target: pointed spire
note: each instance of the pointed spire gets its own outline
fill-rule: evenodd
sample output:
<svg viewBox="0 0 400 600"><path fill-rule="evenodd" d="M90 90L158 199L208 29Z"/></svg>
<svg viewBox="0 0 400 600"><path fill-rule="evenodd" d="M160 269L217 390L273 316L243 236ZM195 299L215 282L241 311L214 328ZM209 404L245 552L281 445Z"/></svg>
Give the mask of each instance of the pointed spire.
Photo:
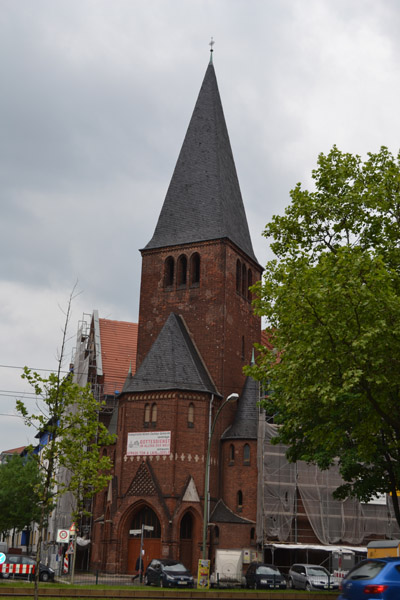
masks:
<svg viewBox="0 0 400 600"><path fill-rule="evenodd" d="M194 110L152 239L145 248L146 250L184 244L223 239L229 239L252 259L257 262L253 249L233 156L213 64L209 63Z"/></svg>

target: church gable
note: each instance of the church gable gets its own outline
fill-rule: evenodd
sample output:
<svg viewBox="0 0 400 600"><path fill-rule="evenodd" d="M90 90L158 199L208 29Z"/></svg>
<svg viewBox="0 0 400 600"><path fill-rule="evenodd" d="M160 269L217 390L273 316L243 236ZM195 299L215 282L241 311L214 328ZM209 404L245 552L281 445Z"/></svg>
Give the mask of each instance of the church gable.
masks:
<svg viewBox="0 0 400 600"><path fill-rule="evenodd" d="M142 462L137 471L135 476L132 481L126 493L126 496L153 496L157 495L157 491L155 483L145 463Z"/></svg>
<svg viewBox="0 0 400 600"><path fill-rule="evenodd" d="M182 502L200 502L200 500L196 486L193 477L190 477L190 480L189 480L182 498Z"/></svg>

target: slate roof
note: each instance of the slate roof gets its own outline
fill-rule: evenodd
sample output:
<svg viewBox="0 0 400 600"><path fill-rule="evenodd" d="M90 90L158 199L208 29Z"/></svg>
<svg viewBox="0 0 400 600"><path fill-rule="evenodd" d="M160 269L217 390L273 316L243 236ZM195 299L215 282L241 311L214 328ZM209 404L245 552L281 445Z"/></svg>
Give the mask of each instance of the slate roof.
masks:
<svg viewBox="0 0 400 600"><path fill-rule="evenodd" d="M241 394L238 401L238 405L233 424L224 432L221 439L225 440L236 439L257 439L259 410L257 403L259 400L259 382L250 377L247 377Z"/></svg>
<svg viewBox="0 0 400 600"><path fill-rule="evenodd" d="M182 318L176 314L171 313L154 343L136 372L134 376L128 375L122 392L137 392L175 389L173 390L186 390L218 394L216 389L193 342Z"/></svg>
<svg viewBox="0 0 400 600"><path fill-rule="evenodd" d="M215 507L210 516L210 522L225 523L233 523L247 524L255 522L239 516L229 509L221 498L217 503Z"/></svg>
<svg viewBox="0 0 400 600"><path fill-rule="evenodd" d="M159 218L153 237L144 250L196 242L227 238L234 243L256 262L236 171L213 64L209 63L193 113Z"/></svg>
<svg viewBox="0 0 400 600"><path fill-rule="evenodd" d="M138 324L129 322L104 319L99 319L101 346L101 353L104 378L104 393L107 395L114 395L115 391L121 392L127 375L130 368L134 374L136 367L137 339L138 335Z"/></svg>

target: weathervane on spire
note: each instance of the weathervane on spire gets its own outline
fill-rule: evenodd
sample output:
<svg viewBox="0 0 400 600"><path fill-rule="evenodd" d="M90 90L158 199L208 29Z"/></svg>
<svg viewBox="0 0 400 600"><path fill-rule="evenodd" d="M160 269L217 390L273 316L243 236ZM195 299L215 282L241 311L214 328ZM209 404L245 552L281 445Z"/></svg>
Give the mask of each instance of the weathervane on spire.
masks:
<svg viewBox="0 0 400 600"><path fill-rule="evenodd" d="M213 51L213 47L215 43L213 39L213 37L211 37L211 41L209 42L210 50L210 64L212 64L213 60L212 62Z"/></svg>

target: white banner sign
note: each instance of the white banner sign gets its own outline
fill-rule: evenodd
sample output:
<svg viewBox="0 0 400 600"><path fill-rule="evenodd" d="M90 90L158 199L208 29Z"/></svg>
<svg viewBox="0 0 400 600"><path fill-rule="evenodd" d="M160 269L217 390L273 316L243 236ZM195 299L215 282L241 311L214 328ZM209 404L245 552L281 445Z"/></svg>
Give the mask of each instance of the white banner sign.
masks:
<svg viewBox="0 0 400 600"><path fill-rule="evenodd" d="M170 455L171 431L164 431L156 432L152 432L128 433L127 448L127 456L161 455Z"/></svg>

